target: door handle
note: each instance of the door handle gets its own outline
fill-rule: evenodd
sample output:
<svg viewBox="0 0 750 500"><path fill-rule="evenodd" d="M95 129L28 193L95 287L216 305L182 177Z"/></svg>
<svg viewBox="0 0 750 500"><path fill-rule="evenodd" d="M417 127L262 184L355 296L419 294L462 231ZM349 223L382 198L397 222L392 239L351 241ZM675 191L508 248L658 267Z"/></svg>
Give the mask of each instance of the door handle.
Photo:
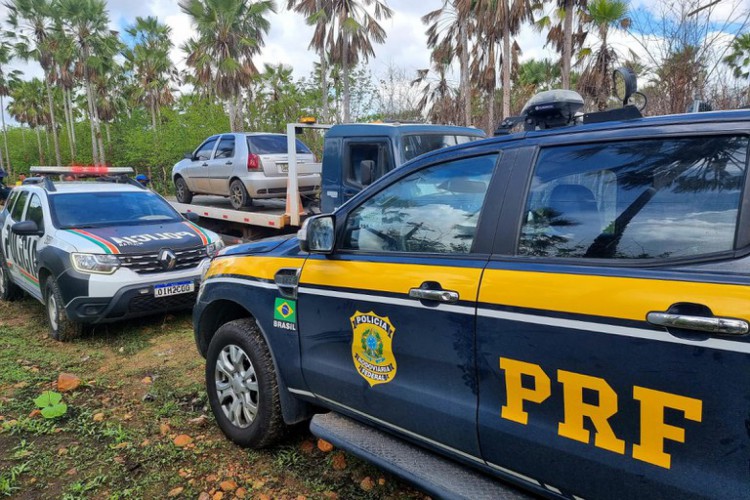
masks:
<svg viewBox="0 0 750 500"><path fill-rule="evenodd" d="M231 165L234 163L231 161L227 161L226 160L225 165Z"/></svg>
<svg viewBox="0 0 750 500"><path fill-rule="evenodd" d="M750 331L750 326L747 321L734 318L713 317L676 314L665 312L649 312L646 318L649 323L660 326L693 330L723 335L732 335L736 336L745 335Z"/></svg>
<svg viewBox="0 0 750 500"><path fill-rule="evenodd" d="M434 290L422 288L411 288L409 291L409 297L415 299L436 301L442 303L454 303L459 300L459 296L458 292L447 290Z"/></svg>
<svg viewBox="0 0 750 500"><path fill-rule="evenodd" d="M204 162L201 166L208 166L208 163Z"/></svg>

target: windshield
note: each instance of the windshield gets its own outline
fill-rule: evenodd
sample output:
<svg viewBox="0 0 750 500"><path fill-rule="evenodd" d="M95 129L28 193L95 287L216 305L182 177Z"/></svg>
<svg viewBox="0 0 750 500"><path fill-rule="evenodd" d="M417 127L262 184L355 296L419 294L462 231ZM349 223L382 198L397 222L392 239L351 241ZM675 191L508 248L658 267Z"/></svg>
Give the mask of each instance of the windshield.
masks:
<svg viewBox="0 0 750 500"><path fill-rule="evenodd" d="M402 140L402 155L404 162L408 161L428 152L442 148L466 143L472 141L482 139L482 137L470 135L424 133L426 134L416 134L404 136Z"/></svg>
<svg viewBox="0 0 750 500"><path fill-rule="evenodd" d="M142 224L146 221L153 222L176 222L182 220L181 216L165 201L157 195L151 192L109 192L56 194L49 197L51 212L55 226L61 229L95 227L118 225L135 225Z"/></svg>
<svg viewBox="0 0 750 500"><path fill-rule="evenodd" d="M268 154L287 154L287 137L284 135L256 135L254 136L247 136L248 147L252 153L261 155ZM312 154L311 150L302 142L297 139L296 142L297 154Z"/></svg>

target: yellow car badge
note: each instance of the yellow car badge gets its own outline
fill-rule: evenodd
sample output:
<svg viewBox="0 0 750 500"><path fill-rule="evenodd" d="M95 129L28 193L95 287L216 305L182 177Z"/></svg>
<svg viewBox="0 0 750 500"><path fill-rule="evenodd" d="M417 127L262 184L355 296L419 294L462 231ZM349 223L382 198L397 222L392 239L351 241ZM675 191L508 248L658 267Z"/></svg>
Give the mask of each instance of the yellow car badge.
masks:
<svg viewBox="0 0 750 500"><path fill-rule="evenodd" d="M397 366L392 347L392 340L395 332L395 328L388 318L379 316L372 311L365 313L358 311L350 318L353 330L352 355L356 370L371 386L391 382L396 374Z"/></svg>

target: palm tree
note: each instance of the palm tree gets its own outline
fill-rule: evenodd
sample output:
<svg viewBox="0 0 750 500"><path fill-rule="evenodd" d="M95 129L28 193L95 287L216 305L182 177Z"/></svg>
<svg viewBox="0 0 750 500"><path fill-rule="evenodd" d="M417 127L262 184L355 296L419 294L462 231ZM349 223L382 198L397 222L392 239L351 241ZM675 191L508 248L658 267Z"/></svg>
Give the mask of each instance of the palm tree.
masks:
<svg viewBox="0 0 750 500"><path fill-rule="evenodd" d="M629 24L627 0L594 0L588 4L587 13L590 25L598 30L599 40L598 49L583 49L582 56L588 59L579 81L579 89L583 94L593 98L598 110L603 112L607 107L612 88L611 69L619 57L617 51L609 44L608 37L610 28L626 28Z"/></svg>
<svg viewBox="0 0 750 500"><path fill-rule="evenodd" d="M4 166L8 173L12 173L12 168L10 160L5 119L5 107L2 99L10 95L10 87L18 82L21 72L18 70L12 70L6 73L6 69L12 58L12 47L5 41L0 44L0 118L2 121L2 127L5 156L4 162L2 154L0 152L0 166Z"/></svg>
<svg viewBox="0 0 750 500"><path fill-rule="evenodd" d="M71 162L75 164L77 153L75 126L75 110L73 106L72 94L76 86L76 80L74 72L74 65L76 58L76 49L74 40L64 32L61 22L58 18L55 28L51 33L49 46L53 53L53 59L56 65L54 73L55 79L54 83L62 91L62 100L71 157Z"/></svg>
<svg viewBox="0 0 750 500"><path fill-rule="evenodd" d="M50 122L52 129L56 160L58 165L61 164L61 158L51 85L54 80L54 62L49 37L54 25L53 7L51 0L10 0L4 4L9 11L7 19L12 31L19 40L17 47L18 52L24 59L33 58L39 62L44 73L44 82L48 102Z"/></svg>
<svg viewBox="0 0 750 500"><path fill-rule="evenodd" d="M571 89L571 66L573 51L579 49L583 46L587 33L583 28L585 13L588 0L556 0L558 22L554 22L550 16L543 16L535 24L539 30L549 29L547 36L547 44L552 44L561 55L561 83L563 89ZM577 31L573 33L574 20L583 21L579 22Z"/></svg>
<svg viewBox="0 0 750 500"><path fill-rule="evenodd" d="M478 21L478 27L481 34L489 45L489 49L485 57L486 63L492 66L487 76L491 77L494 72L495 58L495 47L498 41L502 41L502 61L503 117L510 116L511 76L511 70L513 58L513 52L511 37L517 35L523 23L529 21L533 21L533 13L536 6L532 6L529 0L476 0L475 9ZM495 86L494 80L489 89L492 103L494 101L494 90ZM494 127L495 123L490 123L490 127Z"/></svg>
<svg viewBox="0 0 750 500"><path fill-rule="evenodd" d="M45 84L40 80L36 78L29 81L19 81L10 87L10 96L12 100L8 107L9 114L17 121L22 124L26 124L36 132L39 155L38 162L43 165L46 161L40 133L40 127L44 127L50 123L49 117L44 100Z"/></svg>
<svg viewBox="0 0 750 500"><path fill-rule="evenodd" d="M331 13L325 36L326 43L333 63L341 66L341 74L343 82L343 121L348 123L351 119L351 100L350 83L352 69L359 63L360 59L368 60L374 53L372 42L383 43L386 37L386 32L377 21L391 18L393 13L384 0L322 0L323 10Z"/></svg>
<svg viewBox="0 0 750 500"><path fill-rule="evenodd" d="M732 71L735 78L745 80L750 79L750 33L746 33L736 37L729 48L733 51L722 60ZM750 97L750 86L744 91Z"/></svg>
<svg viewBox="0 0 750 500"><path fill-rule="evenodd" d="M126 49L123 53L125 57L125 69L133 72L138 83L135 87L134 99L147 107L151 115L152 129L156 132L157 122L157 116L161 107L170 104L174 101L171 85L176 79L177 73L169 55L172 45L170 38L171 28L164 24L159 23L155 17L137 17L135 23L126 29L126 33L132 37L135 43L134 47Z"/></svg>
<svg viewBox="0 0 750 500"><path fill-rule="evenodd" d="M187 65L193 69L196 82L204 86L213 86L217 96L226 102L229 110L231 131L238 131L244 128L243 99L242 92L249 86L251 79L258 71L252 60L264 44L264 37L271 27L266 17L270 12L275 12L275 3L270 0L259 0L252 2L244 0L180 0L179 5L183 12L189 15L197 32L197 38L191 38L181 47L187 55Z"/></svg>
<svg viewBox="0 0 750 500"><path fill-rule="evenodd" d="M63 28L74 41L77 54L75 65L75 76L83 79L86 93L88 112L91 126L92 144L92 156L94 164L105 164L106 160L100 122L97 111L96 102L93 83L105 60L117 53L117 48L114 43L114 33L108 29L109 19L104 0L58 0L58 6Z"/></svg>
<svg viewBox="0 0 750 500"><path fill-rule="evenodd" d="M329 120L329 96L328 73L328 59L326 41L326 27L331 17L331 13L330 8L333 3L323 0L287 0L287 10L294 10L306 16L308 25L315 25L313 36L308 47L315 50L319 56L319 64L321 95L321 119L324 123Z"/></svg>
<svg viewBox="0 0 750 500"><path fill-rule="evenodd" d="M475 29L475 20L472 9L473 0L444 0L442 7L431 12L422 17L422 23L429 25L426 33L428 37L427 43L429 48L434 49L439 48L438 53L454 53L458 56L460 77L459 96L462 112L462 125L471 126L471 89L469 81L469 62L470 52L469 41Z"/></svg>

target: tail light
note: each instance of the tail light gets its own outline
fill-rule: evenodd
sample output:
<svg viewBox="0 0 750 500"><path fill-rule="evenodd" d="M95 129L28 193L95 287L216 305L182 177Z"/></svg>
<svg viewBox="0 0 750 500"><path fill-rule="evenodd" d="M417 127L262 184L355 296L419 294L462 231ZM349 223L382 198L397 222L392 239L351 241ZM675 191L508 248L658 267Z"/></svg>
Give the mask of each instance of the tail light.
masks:
<svg viewBox="0 0 750 500"><path fill-rule="evenodd" d="M247 170L250 171L255 171L260 169L260 159L258 155L254 154L250 154L248 155L247 164Z"/></svg>

